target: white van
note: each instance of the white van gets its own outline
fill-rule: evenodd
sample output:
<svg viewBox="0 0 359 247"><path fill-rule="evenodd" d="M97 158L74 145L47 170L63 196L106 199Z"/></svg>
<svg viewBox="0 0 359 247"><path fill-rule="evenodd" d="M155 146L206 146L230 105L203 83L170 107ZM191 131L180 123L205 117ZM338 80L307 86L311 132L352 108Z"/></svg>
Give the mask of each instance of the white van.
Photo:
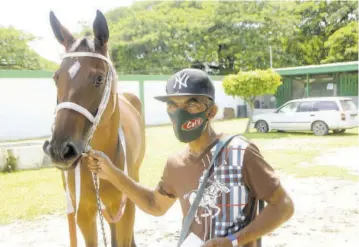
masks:
<svg viewBox="0 0 359 247"><path fill-rule="evenodd" d="M319 97L315 98L306 98L293 100L289 101L272 113L261 114L253 116L251 127L256 128L258 132L267 132L272 130L285 131L312 131L316 135L327 135L330 129L335 133L344 133L346 129L358 127L358 111L351 98L343 97Z"/></svg>

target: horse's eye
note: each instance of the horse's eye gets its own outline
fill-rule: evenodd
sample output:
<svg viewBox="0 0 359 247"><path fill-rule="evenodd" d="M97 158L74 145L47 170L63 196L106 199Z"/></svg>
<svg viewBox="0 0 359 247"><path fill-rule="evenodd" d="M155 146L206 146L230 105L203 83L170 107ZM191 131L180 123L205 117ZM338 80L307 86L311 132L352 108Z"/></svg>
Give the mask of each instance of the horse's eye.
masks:
<svg viewBox="0 0 359 247"><path fill-rule="evenodd" d="M104 76L100 75L101 76L97 76L95 80L95 87L98 87L104 83Z"/></svg>

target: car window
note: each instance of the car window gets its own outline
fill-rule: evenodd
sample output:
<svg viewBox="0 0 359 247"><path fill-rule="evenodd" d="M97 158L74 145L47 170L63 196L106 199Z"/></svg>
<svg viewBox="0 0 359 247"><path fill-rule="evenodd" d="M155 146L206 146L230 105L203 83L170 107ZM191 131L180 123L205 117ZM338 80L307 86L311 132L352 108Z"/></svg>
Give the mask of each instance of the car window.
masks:
<svg viewBox="0 0 359 247"><path fill-rule="evenodd" d="M301 102L298 107L298 110L296 111L301 112L309 112L314 111L313 104L313 102L309 101L305 102Z"/></svg>
<svg viewBox="0 0 359 247"><path fill-rule="evenodd" d="M315 102L313 108L314 111L321 111L332 110L339 111L339 108L336 102L337 101L317 101L319 102Z"/></svg>
<svg viewBox="0 0 359 247"><path fill-rule="evenodd" d="M355 105L352 101L353 100L340 100L340 101L343 111L357 111L357 109Z"/></svg>
<svg viewBox="0 0 359 247"><path fill-rule="evenodd" d="M289 103L278 110L278 113L286 113L295 112L297 109L298 103L296 102L291 102L293 103Z"/></svg>

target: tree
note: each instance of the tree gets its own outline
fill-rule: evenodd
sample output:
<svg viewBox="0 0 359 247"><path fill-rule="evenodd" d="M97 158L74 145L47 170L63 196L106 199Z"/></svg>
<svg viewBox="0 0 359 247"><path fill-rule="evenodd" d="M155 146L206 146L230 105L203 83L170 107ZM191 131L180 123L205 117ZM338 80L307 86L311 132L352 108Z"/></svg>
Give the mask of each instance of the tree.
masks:
<svg viewBox="0 0 359 247"><path fill-rule="evenodd" d="M297 36L294 38L292 48L287 52L296 56L297 60L299 61L298 66L303 65L321 64L327 60L329 48L325 46L325 42L339 29L354 21L358 20L358 1L326 1L316 0L314 1L308 1L301 3L297 2L296 5L294 14L300 17L300 21L296 24L299 31ZM348 57L344 57L342 61L347 61L352 60ZM332 62L338 62L340 61L332 60Z"/></svg>
<svg viewBox="0 0 359 247"><path fill-rule="evenodd" d="M249 133L249 127L252 120L253 113L256 96L259 96L269 94L275 94L276 90L282 83L280 75L271 69L266 70L257 70L246 72L239 72L236 74L232 74L224 77L222 85L226 94L232 96L238 96L242 98L247 103L250 108L250 115L247 124L246 128L245 133Z"/></svg>
<svg viewBox="0 0 359 247"><path fill-rule="evenodd" d="M109 20L111 45L111 56L114 61L118 71L124 73L169 74L185 67L189 67L195 62L194 52L200 56L199 43L201 39L202 30L210 26L207 22L214 4L210 3L180 2L140 2L136 3L125 12L123 7L112 11L107 14Z"/></svg>
<svg viewBox="0 0 359 247"><path fill-rule="evenodd" d="M257 69L266 69L270 67L270 58L269 47L272 46L273 51L273 67L290 66L295 65L294 56L286 52L283 48L285 48L283 44L292 37L296 35L296 31L295 25L299 20L297 16L292 15L293 7L291 3L282 2L278 3L265 1L246 2L222 2L218 3L213 16L214 24L210 31L211 36L210 40L218 43L217 54L221 68L221 74L234 73L241 70L247 71Z"/></svg>
<svg viewBox="0 0 359 247"><path fill-rule="evenodd" d="M47 60L39 55L29 47L28 42L35 40L37 38L32 35L16 29L12 27L8 27L8 28L0 26L0 68L11 69L25 69L38 70L40 69L54 71L56 67L56 63Z"/></svg>
<svg viewBox="0 0 359 247"><path fill-rule="evenodd" d="M122 7L111 10L106 15L110 31L110 54L115 66L120 73L143 74L170 74L185 67L194 67L209 71L209 73L225 75L257 69L266 69L270 67L270 57L269 47L272 48L273 68L318 64L329 60L333 62L352 60L352 53L347 53L341 58L330 55L331 47L325 44L336 31L346 26L351 22L358 20L358 3L354 1L262 1L188 1L143 1L135 2L131 7ZM89 30L91 26L83 23L83 31ZM354 44L345 49L349 50L356 49Z"/></svg>
<svg viewBox="0 0 359 247"><path fill-rule="evenodd" d="M184 67L195 67L205 69L209 67L215 72L221 74L226 74L244 70L269 67L269 44L275 48L275 65L289 61L293 56L287 53L280 48L283 42L280 38L293 36L294 25L297 21L290 15L291 11L288 4L283 4L264 2L210 2L178 1L176 2L138 2L129 8L123 7L113 10L106 14L109 23L111 35L111 56L120 72L127 73L171 73Z"/></svg>
<svg viewBox="0 0 359 247"><path fill-rule="evenodd" d="M325 43L325 46L328 50L328 56L321 62L324 63L340 62L349 61L356 61L358 58L358 21L354 21L343 27L334 32Z"/></svg>

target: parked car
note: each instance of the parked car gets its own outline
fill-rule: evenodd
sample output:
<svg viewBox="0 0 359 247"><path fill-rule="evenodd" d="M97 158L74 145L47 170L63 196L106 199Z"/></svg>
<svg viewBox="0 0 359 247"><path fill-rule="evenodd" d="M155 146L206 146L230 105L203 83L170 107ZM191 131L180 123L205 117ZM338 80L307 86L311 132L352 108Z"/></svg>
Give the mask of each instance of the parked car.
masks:
<svg viewBox="0 0 359 247"><path fill-rule="evenodd" d="M272 113L259 114L254 116L251 123L252 128L256 128L258 132L267 132L272 130L285 131L312 131L316 135L327 135L330 129L335 133L344 133L348 129L358 127L358 110L351 98L343 97L318 97L316 98L306 98L293 100L289 101Z"/></svg>

